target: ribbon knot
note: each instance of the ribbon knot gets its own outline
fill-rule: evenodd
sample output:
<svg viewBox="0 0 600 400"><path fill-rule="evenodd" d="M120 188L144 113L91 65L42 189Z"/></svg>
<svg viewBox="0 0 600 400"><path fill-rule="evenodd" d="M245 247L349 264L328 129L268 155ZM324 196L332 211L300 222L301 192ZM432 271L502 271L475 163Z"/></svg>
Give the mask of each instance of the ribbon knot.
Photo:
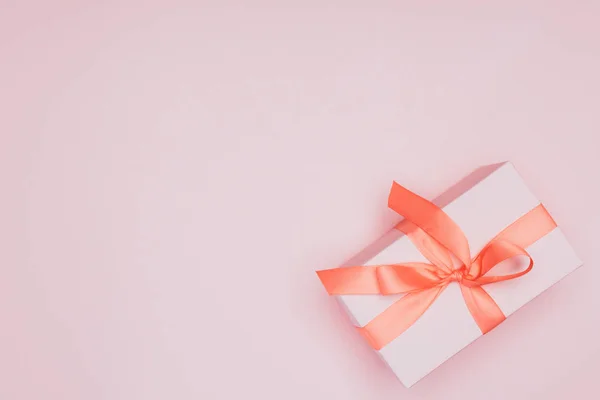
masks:
<svg viewBox="0 0 600 400"><path fill-rule="evenodd" d="M511 224L490 241L473 259L467 239L457 224L439 207L394 182L388 202L390 208L406 218L394 228L403 232L430 263L415 262L384 265L346 267L317 271L318 276L330 295L363 295L374 294L385 295L404 294L401 298L358 330L374 349L379 350L400 335L425 313L450 282L457 282L469 311L484 335L505 319L503 312L482 286L493 283L518 278L530 272L534 265L533 259L524 249L554 229L557 225L541 203ZM528 257L529 265L524 270L504 275L487 276L488 272L502 262L518 256ZM459 268L454 267L455 258L460 264Z"/></svg>
<svg viewBox="0 0 600 400"><path fill-rule="evenodd" d="M450 281L455 281L459 283L461 283L463 279L464 274L464 270L460 269L457 269L452 272L450 276Z"/></svg>

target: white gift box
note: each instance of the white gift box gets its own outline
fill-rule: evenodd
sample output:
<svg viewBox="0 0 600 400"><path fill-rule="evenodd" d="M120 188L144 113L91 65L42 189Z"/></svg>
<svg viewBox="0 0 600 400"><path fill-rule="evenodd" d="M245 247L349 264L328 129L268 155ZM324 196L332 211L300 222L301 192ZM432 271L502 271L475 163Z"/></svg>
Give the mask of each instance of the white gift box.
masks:
<svg viewBox="0 0 600 400"><path fill-rule="evenodd" d="M480 168L432 202L440 207L460 226L467 238L473 255L477 254L483 247L501 231L540 203L527 187L510 162ZM468 310L457 283L453 281L425 313L403 333L377 352L406 387L411 386L483 334ZM574 270L582 264L559 227L558 227L526 249L536 263L531 271L520 278L487 285L485 289L507 317ZM392 264L406 262L428 262L407 237L397 229L392 229L373 244L347 262L345 266ZM404 295L387 296L375 295L341 295L337 297L348 313L356 326L363 326Z"/></svg>

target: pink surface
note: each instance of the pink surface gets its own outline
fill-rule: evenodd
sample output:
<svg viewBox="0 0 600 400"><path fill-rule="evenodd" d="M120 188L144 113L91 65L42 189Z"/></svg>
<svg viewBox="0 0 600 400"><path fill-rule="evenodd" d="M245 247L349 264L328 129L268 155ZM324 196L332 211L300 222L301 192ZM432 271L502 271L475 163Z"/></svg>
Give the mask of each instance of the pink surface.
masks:
<svg viewBox="0 0 600 400"><path fill-rule="evenodd" d="M447 6L384 2L254 2L254 7L230 2L74 2L2 1L0 5L0 205L0 399L242 399L259 396L268 399L534 399L595 398L600 386L600 334L598 249L600 160L598 156L600 124L600 50L597 2L468 2ZM385 205L391 179L431 198L480 165L511 159L536 195L543 200L586 264L409 390L403 388L356 333L333 300L327 297L313 270L336 266L378 237L398 219Z"/></svg>

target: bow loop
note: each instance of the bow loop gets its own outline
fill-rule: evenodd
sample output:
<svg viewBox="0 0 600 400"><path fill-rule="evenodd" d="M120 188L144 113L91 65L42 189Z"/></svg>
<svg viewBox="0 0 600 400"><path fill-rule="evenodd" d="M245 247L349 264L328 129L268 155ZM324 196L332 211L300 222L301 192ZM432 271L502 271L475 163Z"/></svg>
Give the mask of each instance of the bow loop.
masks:
<svg viewBox="0 0 600 400"><path fill-rule="evenodd" d="M479 286L497 282L514 279L522 276L530 272L533 267L534 263L532 258L526 250L515 244L506 240L494 240L487 245L473 262L473 265L479 266L479 275L469 278ZM529 261L528 267L520 271L503 275L486 276L490 271L503 262L522 256L526 257Z"/></svg>
<svg viewBox="0 0 600 400"><path fill-rule="evenodd" d="M423 290L437 286L443 279L445 274L435 265L423 263L408 263L404 264L382 265L375 267L380 293L386 295L408 293Z"/></svg>

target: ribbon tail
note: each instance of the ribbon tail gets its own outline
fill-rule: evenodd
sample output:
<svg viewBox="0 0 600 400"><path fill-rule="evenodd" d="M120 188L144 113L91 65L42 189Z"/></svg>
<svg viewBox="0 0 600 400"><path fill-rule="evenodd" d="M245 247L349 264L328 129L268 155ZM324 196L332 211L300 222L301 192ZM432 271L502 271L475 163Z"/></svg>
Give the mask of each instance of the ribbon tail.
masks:
<svg viewBox="0 0 600 400"><path fill-rule="evenodd" d="M407 294L393 304L363 327L357 327L360 334L367 340L371 347L378 351L399 336L418 320L438 297L447 285L442 285L420 291Z"/></svg>
<svg viewBox="0 0 600 400"><path fill-rule="evenodd" d="M388 207L404 217L413 224L421 229L449 251L468 268L471 266L471 259L468 241L461 229L442 209L427 200L394 182L392 186L388 200Z"/></svg>
<svg viewBox="0 0 600 400"><path fill-rule="evenodd" d="M487 292L481 286L469 287L461 284L460 286L462 294L469 311L483 334L486 334L506 319L505 316L497 304Z"/></svg>
<svg viewBox="0 0 600 400"><path fill-rule="evenodd" d="M406 219L404 219L394 228L404 233L424 257L428 259L432 264L449 273L451 273L453 268L453 261L450 252L422 229Z"/></svg>

